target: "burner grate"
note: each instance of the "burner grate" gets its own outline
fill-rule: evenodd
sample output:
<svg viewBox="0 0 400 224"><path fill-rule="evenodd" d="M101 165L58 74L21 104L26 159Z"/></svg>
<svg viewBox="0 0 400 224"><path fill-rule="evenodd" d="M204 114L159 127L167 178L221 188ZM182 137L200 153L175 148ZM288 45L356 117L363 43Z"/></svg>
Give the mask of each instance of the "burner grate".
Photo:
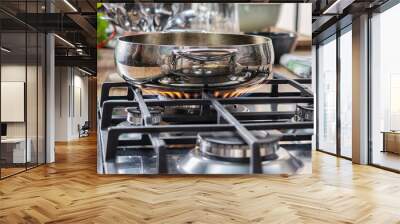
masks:
<svg viewBox="0 0 400 224"><path fill-rule="evenodd" d="M274 79L268 81L272 86L270 93L259 93L249 96L223 99L215 98L203 91L203 99L174 99L158 100L142 94L139 89L126 83L103 83L99 109L100 129L103 134L100 140L100 147L104 147L103 158L106 162L115 159L118 146L129 145L152 145L156 155L157 173L168 173L167 156L168 145L175 144L194 144L197 136L165 136L161 133L178 132L215 132L230 131L238 133L251 149L250 168L250 173L262 173L262 162L259 149L264 140L255 137L250 131L258 130L308 129L313 128L313 121L300 122L288 121L293 116L294 112L275 111L271 112L229 112L224 105L235 104L282 104L313 103L313 94L304 84L311 84L311 79L301 79L289 80L278 74L274 74ZM181 115L162 115L162 120L172 122L183 121L191 121L192 124L152 125L152 116L148 107L161 106L187 106L189 105L198 105L205 108L212 106L217 113L213 115L205 114L201 116ZM115 107L138 107L144 122L143 126L120 127L122 126L114 126L124 118L112 116ZM311 140L311 135L306 134L283 134L281 141ZM128 87L128 94L123 97L110 96L110 90L115 87ZM120 135L130 133L144 133L143 138L139 140L119 140ZM295 88L298 92L279 92L279 84L288 84ZM275 121L259 122L267 118Z"/></svg>

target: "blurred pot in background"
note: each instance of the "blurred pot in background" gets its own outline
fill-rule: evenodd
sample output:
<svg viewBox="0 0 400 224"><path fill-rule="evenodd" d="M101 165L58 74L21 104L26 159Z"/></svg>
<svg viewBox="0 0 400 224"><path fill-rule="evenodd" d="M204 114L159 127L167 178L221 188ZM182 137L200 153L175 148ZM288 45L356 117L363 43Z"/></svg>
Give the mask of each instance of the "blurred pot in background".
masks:
<svg viewBox="0 0 400 224"><path fill-rule="evenodd" d="M269 37L272 41L274 49L275 57L274 64L278 64L282 55L290 52L294 50L297 37L296 33L290 32L250 32L246 34L254 35L258 35L266 37Z"/></svg>
<svg viewBox="0 0 400 224"><path fill-rule="evenodd" d="M103 18L120 29L127 32L171 32L184 31L207 32L239 33L238 15L237 4L233 3L163 3L141 2L133 3L102 3L103 8L98 11L103 12Z"/></svg>
<svg viewBox="0 0 400 224"><path fill-rule="evenodd" d="M251 32L262 31L266 28L275 26L278 21L281 9L281 4L267 4L239 4L239 18L240 30L243 32Z"/></svg>

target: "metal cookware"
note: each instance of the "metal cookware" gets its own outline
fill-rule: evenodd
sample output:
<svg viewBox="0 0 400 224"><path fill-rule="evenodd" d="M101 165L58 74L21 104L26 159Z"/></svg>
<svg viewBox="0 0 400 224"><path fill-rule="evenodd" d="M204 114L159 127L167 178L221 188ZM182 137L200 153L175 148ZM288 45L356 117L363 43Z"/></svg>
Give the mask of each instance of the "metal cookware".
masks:
<svg viewBox="0 0 400 224"><path fill-rule="evenodd" d="M297 37L296 33L290 32L251 32L245 34L253 35L257 35L267 37L271 39L273 43L274 49L275 60L274 61L275 64L279 64L281 56L284 54L289 53L294 50L295 45L297 38Z"/></svg>
<svg viewBox="0 0 400 224"><path fill-rule="evenodd" d="M144 84L153 80L172 74L183 77L194 77L206 80L218 77L232 76L249 70L265 74L267 77L271 70L274 59L272 41L268 38L260 36L233 34L201 33L189 32L172 32L170 33L147 33L121 37L119 38L115 51L115 58L117 69L120 75L127 81L134 84Z"/></svg>

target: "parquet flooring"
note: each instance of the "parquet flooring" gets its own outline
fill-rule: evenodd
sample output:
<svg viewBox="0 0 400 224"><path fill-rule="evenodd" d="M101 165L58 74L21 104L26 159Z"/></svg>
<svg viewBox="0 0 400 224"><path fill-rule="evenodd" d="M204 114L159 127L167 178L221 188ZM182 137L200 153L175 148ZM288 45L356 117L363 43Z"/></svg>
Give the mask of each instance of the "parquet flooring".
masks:
<svg viewBox="0 0 400 224"><path fill-rule="evenodd" d="M6 177L17 173L20 172L24 171L25 169L25 167L16 167L18 168L10 167L12 168L8 167L4 167L2 168L1 169L1 173L2 177Z"/></svg>
<svg viewBox="0 0 400 224"><path fill-rule="evenodd" d="M313 155L313 174L287 177L281 176L253 176L249 175L227 176L141 176L102 176L96 174L96 140L94 136L66 144L56 144L56 163L40 167L7 179L0 181L0 223L152 223L302 223L400 223L400 175L368 166L352 165L350 161L336 158L316 151Z"/></svg>

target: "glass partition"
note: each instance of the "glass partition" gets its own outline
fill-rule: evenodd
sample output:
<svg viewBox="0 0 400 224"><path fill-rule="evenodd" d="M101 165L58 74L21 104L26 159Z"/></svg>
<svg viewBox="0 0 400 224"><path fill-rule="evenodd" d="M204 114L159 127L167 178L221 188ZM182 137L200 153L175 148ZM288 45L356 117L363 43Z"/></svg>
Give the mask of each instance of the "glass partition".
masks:
<svg viewBox="0 0 400 224"><path fill-rule="evenodd" d="M25 170L27 162L31 162L31 155L30 141L27 142L26 108L27 72L27 62L26 34L24 30L22 31L6 32L2 32L1 37L1 88L1 123L2 127L1 150L1 174L3 178Z"/></svg>
<svg viewBox="0 0 400 224"><path fill-rule="evenodd" d="M45 34L41 33L38 33L38 53L37 76L37 155L37 161L39 165L44 164L46 160L46 156L45 131L45 123L46 125L45 116L45 103L46 95L45 97L46 92L45 90L46 86L45 81L46 81L45 76L46 54L45 47L46 43Z"/></svg>
<svg viewBox="0 0 400 224"><path fill-rule="evenodd" d="M14 13L5 13L0 10L0 45L1 49L0 66L0 104L1 135L0 154L0 178L4 178L11 175L21 172L45 162L45 70L44 68L46 55L45 50L45 35L17 18L27 16L26 12L31 13L36 13L43 10L44 1L2 1L0 7L5 7L9 10L15 10Z"/></svg>
<svg viewBox="0 0 400 224"><path fill-rule="evenodd" d="M32 167L37 165L37 156L38 158L37 149L37 128L38 104L37 100L38 96L37 93L38 89L37 87L38 69L37 65L38 59L38 52L37 45L38 37L37 33L33 32L27 32L27 49L28 54L27 69L27 96L26 100L27 108L26 106L27 116L27 138L28 146L27 150L31 151L30 155L31 159L27 164L28 168Z"/></svg>

